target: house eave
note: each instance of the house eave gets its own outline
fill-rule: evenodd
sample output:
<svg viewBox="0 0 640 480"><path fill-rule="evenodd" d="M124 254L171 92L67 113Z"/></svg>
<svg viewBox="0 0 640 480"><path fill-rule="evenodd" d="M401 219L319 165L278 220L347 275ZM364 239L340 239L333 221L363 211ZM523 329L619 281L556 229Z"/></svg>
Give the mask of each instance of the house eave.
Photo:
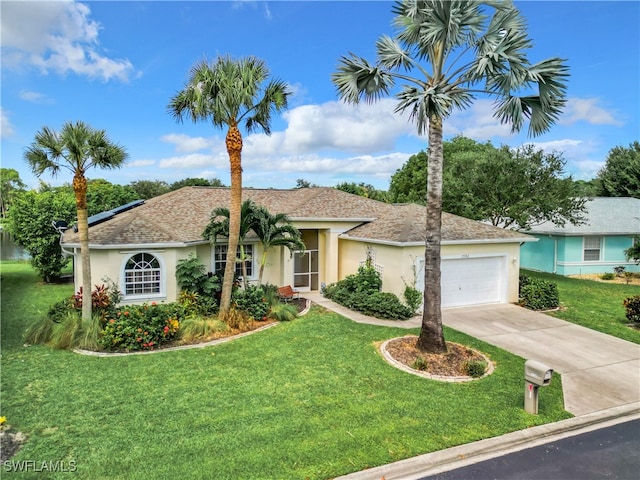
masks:
<svg viewBox="0 0 640 480"><path fill-rule="evenodd" d="M171 248L184 248L192 245L196 245L209 242L165 242L161 243L117 244L90 244L89 246L90 250L113 250L115 249L124 250L160 249ZM61 245L66 248L80 248L80 243L65 243Z"/></svg>
<svg viewBox="0 0 640 480"><path fill-rule="evenodd" d="M446 240L441 242L441 245L457 245L480 244L499 244L510 243L535 242L539 240L534 237L518 237L516 238L486 239L451 240ZM379 239L361 237L357 237L346 235L341 235L340 238L366 243L378 244L399 247L405 247L424 246L426 242L422 241L403 242Z"/></svg>

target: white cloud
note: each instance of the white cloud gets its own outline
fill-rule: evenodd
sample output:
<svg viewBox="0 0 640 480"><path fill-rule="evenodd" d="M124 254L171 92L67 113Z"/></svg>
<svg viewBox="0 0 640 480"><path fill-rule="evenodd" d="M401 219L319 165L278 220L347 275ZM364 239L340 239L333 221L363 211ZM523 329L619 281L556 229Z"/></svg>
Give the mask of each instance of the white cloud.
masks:
<svg viewBox="0 0 640 480"><path fill-rule="evenodd" d="M599 105L601 101L599 98L570 98L567 102L564 113L560 118L558 123L562 125L571 125L580 121L584 121L590 124L599 125L614 125L618 126L623 125L623 122L615 117L615 112L610 111Z"/></svg>
<svg viewBox="0 0 640 480"><path fill-rule="evenodd" d="M25 90L21 90L19 93L19 97L23 100L33 103L51 103L53 102L44 95L44 94L37 92Z"/></svg>
<svg viewBox="0 0 640 480"><path fill-rule="evenodd" d="M415 129L406 119L393 113L395 101L391 99L384 99L372 104L349 105L333 101L318 105L307 105L298 107L288 111L283 115L288 124L283 136L276 136L273 141L280 143L276 146L284 153L306 153L327 150L340 150L352 153L365 154L394 149L397 136L413 134Z"/></svg>
<svg viewBox="0 0 640 480"><path fill-rule="evenodd" d="M224 147L224 143L216 139L207 139L203 137L193 137L183 134L168 134L161 137L161 141L172 144L174 145L177 152L182 153L194 152L208 148L217 148Z"/></svg>
<svg viewBox="0 0 640 480"><path fill-rule="evenodd" d="M136 160L128 162L127 163L127 167L148 167L153 165L156 163L155 160L146 160L142 159L140 160Z"/></svg>
<svg viewBox="0 0 640 480"><path fill-rule="evenodd" d="M15 132L13 127L8 116L0 106L0 138L6 138L14 135Z"/></svg>
<svg viewBox="0 0 640 480"><path fill-rule="evenodd" d="M207 154L196 153L182 156L175 156L159 160L159 168L185 168L187 169L208 167L220 165L220 158ZM228 159L224 158L224 162L228 163Z"/></svg>
<svg viewBox="0 0 640 480"><path fill-rule="evenodd" d="M493 100L485 99L477 99L468 109L461 111L457 110L453 112L451 116L444 121L443 126L445 135L449 136L460 135L482 142L495 137L505 138L512 137L511 128L509 125L503 124L493 116L494 109L494 104Z"/></svg>
<svg viewBox="0 0 640 480"><path fill-rule="evenodd" d="M0 42L4 65L15 68L22 68L26 65L33 66L45 73L52 71L62 74L70 72L106 81L114 78L126 82L135 69L128 59L112 59L102 55L98 51L100 23L90 19L90 9L84 4L72 1L40 2L16 2L3 2L2 9Z"/></svg>

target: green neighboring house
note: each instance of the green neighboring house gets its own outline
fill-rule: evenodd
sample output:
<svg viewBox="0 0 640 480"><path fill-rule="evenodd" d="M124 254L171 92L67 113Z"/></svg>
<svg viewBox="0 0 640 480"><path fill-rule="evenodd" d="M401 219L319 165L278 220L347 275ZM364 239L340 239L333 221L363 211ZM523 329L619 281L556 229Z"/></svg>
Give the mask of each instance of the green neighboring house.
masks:
<svg viewBox="0 0 640 480"><path fill-rule="evenodd" d="M640 235L640 199L621 197L597 197L587 202L586 224L578 225L567 225L559 227L550 222L533 227L525 233L536 237L539 241L525 243L521 248L521 264L522 268L565 275L574 275L612 272L615 266L624 266L626 271L640 272L640 266L626 260L624 251L633 245L635 235Z"/></svg>

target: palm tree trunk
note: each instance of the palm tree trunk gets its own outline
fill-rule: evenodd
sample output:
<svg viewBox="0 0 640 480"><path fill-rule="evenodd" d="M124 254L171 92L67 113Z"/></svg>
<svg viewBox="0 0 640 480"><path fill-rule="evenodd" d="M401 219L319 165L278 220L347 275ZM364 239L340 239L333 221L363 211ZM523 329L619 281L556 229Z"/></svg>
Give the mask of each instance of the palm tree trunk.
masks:
<svg viewBox="0 0 640 480"><path fill-rule="evenodd" d="M81 170L77 170L74 176L73 185L76 201L78 224L78 232L80 241L82 273L82 321L89 321L92 316L91 268L90 263L89 241L88 228L88 215L86 195L87 189L87 182Z"/></svg>
<svg viewBox="0 0 640 480"><path fill-rule="evenodd" d="M424 306L421 331L417 343L417 348L430 353L446 353L447 349L442 326L441 297L441 232L442 198L443 146L442 120L434 115L429 120L429 144L428 159L426 241L425 247L424 298Z"/></svg>
<svg viewBox="0 0 640 480"><path fill-rule="evenodd" d="M241 163L242 137L235 121L231 121L226 138L226 146L230 161L230 171L231 183L229 217L229 227L228 248L221 297L220 312L222 316L226 315L229 311L235 270L235 262L240 230L242 195L242 168Z"/></svg>

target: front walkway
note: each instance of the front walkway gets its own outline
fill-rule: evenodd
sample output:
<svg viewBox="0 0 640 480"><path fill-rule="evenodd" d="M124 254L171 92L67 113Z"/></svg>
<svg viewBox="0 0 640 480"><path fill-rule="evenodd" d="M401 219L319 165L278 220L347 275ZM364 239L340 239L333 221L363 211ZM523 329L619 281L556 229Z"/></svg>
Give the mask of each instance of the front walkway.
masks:
<svg viewBox="0 0 640 480"><path fill-rule="evenodd" d="M540 313L510 304L492 304L483 306L443 309L443 323L447 326L499 347L527 359L536 360L546 364L562 375L565 409L576 416L583 415L616 407L634 404L640 409L640 345L623 340ZM304 292L303 296L324 307L360 323L409 328L420 328L421 318L415 317L406 321L391 321L376 319L354 312L326 299L316 292Z"/></svg>

